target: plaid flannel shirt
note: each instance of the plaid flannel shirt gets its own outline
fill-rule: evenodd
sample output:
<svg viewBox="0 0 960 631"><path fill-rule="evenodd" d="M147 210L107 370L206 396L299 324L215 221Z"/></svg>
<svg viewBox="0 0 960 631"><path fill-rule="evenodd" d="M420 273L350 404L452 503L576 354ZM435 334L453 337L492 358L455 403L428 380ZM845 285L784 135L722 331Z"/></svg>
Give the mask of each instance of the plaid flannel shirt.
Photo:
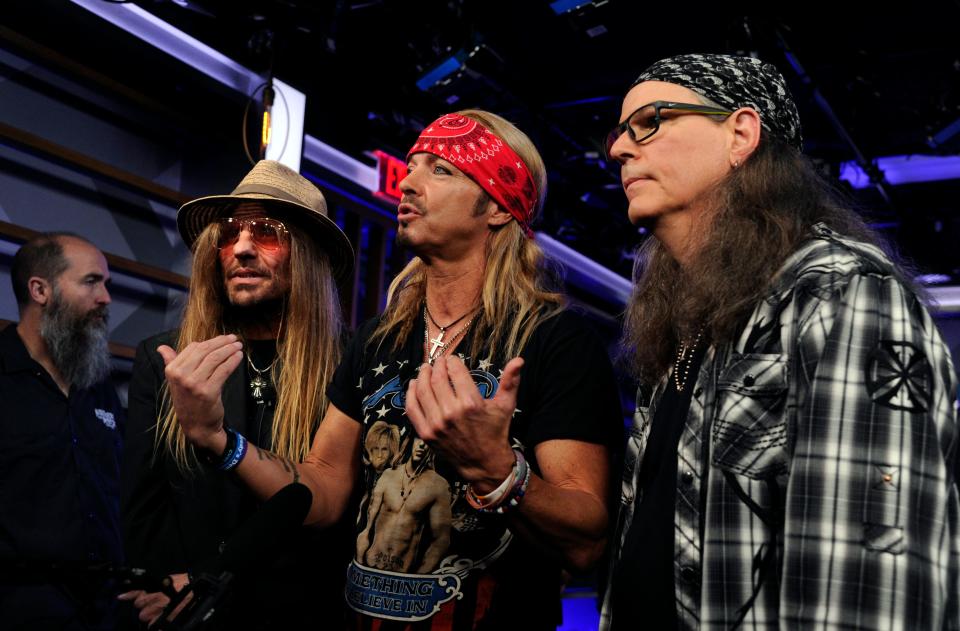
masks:
<svg viewBox="0 0 960 631"><path fill-rule="evenodd" d="M829 629L959 629L960 504L954 474L957 427L955 402L956 380L949 352L924 306L895 276L890 261L875 247L843 238L819 224L814 237L785 262L766 299L757 306L736 343L709 349L701 366L678 451L674 578L678 618L683 629L776 628ZM637 499L635 482L658 396L668 382L663 379L646 408L640 400L628 440L617 532L612 540L622 546ZM641 624L643 611L610 611L609 598L604 604L601 629L624 616Z"/></svg>

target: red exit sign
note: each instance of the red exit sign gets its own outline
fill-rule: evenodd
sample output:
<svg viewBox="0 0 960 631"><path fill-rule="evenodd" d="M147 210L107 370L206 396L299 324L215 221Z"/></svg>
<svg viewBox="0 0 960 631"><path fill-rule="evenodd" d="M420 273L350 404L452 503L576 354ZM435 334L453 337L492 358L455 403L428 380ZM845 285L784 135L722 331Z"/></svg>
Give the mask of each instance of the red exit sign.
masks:
<svg viewBox="0 0 960 631"><path fill-rule="evenodd" d="M375 149L374 154L378 161L379 183L378 190L374 191L375 195L383 199L394 202L399 202L401 198L400 183L407 173L407 167L406 162L382 151Z"/></svg>

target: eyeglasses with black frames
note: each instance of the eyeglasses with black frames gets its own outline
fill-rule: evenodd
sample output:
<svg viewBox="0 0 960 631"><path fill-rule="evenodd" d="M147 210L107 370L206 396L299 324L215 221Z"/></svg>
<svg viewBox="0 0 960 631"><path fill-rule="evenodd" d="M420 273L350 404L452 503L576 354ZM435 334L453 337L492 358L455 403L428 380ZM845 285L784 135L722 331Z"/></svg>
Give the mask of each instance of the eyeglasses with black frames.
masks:
<svg viewBox="0 0 960 631"><path fill-rule="evenodd" d="M271 252L279 250L288 239L288 230L282 222L271 218L238 218L228 217L219 219L219 237L216 248L221 249L234 245L238 240L241 233L245 230L249 231L252 240L259 249Z"/></svg>
<svg viewBox="0 0 960 631"><path fill-rule="evenodd" d="M606 158L612 161L611 150L613 145L624 133L628 133L631 140L637 144L648 139L657 132L663 119L661 114L662 110L678 110L694 114L707 115L727 116L733 113L732 111L705 105L665 101L655 101L637 109L607 134L604 144Z"/></svg>

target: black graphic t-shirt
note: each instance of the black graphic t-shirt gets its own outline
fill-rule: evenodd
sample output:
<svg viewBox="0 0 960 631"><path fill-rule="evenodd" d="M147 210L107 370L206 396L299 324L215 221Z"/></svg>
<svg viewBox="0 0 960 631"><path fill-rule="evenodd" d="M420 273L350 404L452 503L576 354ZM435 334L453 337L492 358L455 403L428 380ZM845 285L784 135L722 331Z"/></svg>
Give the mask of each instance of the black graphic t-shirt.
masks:
<svg viewBox="0 0 960 631"><path fill-rule="evenodd" d="M394 353L390 339L376 345L367 343L377 323L374 319L360 327L328 389L329 398L337 408L364 425L361 446L362 498L357 519L356 553L347 573L346 602L364 618L363 629L416 629L449 630L498 628L553 629L559 623L560 565L540 554L530 542L516 538L505 516L474 511L464 499L466 483L416 435L405 413L405 389L423 362L424 323L420 320L402 349ZM579 315L567 311L546 321L535 331L521 355L525 360L511 432L512 445L522 450L536 473L540 473L533 447L547 440L564 439L611 445L620 437L620 404L610 363L602 341ZM469 357L470 337L456 347L484 398L494 397L507 359L490 350Z"/></svg>

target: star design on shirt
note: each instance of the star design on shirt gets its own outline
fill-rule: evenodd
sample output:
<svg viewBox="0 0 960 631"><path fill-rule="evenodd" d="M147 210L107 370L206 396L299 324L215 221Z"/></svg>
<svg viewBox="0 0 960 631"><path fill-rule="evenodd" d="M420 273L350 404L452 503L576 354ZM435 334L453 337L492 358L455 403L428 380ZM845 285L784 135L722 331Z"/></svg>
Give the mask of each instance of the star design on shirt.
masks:
<svg viewBox="0 0 960 631"><path fill-rule="evenodd" d="M516 418L515 417L517 414L522 412L522 410L516 407L512 414L512 418Z"/></svg>
<svg viewBox="0 0 960 631"><path fill-rule="evenodd" d="M382 375L383 371L388 367L380 362L378 366L372 369L374 373L378 376Z"/></svg>
<svg viewBox="0 0 960 631"><path fill-rule="evenodd" d="M488 181L488 182L491 186L496 184L493 178L489 178Z"/></svg>
<svg viewBox="0 0 960 631"><path fill-rule="evenodd" d="M410 362L408 361L410 360L397 360L398 368L402 370L405 364Z"/></svg>
<svg viewBox="0 0 960 631"><path fill-rule="evenodd" d="M487 357L486 359L481 360L478 364L478 369L485 371L489 371L489 369L492 364L491 358Z"/></svg>
<svg viewBox="0 0 960 631"><path fill-rule="evenodd" d="M382 405L381 408L377 409L376 411L378 419L381 418L385 417L389 410L385 405Z"/></svg>
<svg viewBox="0 0 960 631"><path fill-rule="evenodd" d="M359 381L356 387L358 388L356 389L361 389L362 387L363 377L361 376Z"/></svg>

